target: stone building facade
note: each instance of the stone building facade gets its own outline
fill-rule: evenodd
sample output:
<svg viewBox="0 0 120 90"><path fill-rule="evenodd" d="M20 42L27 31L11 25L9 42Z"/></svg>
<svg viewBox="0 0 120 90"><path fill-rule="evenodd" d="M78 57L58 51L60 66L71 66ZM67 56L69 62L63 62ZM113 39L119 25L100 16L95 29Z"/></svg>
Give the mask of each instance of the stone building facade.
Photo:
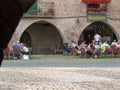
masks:
<svg viewBox="0 0 120 90"><path fill-rule="evenodd" d="M101 36L103 33L104 38L107 40L111 41L114 39L120 39L120 13L119 0L114 0L104 5L107 5L107 10L108 11L104 12L106 16L106 20L97 20L89 21L87 17L88 17L87 5L89 5L86 3L81 1L83 0L38 0L37 3L37 7L51 7L51 4L48 3L53 3L52 6L52 7L54 10L54 14L50 16L46 14L41 16L39 15L23 16L10 42L11 43L18 41L23 42L28 44L28 46L32 47L32 53L35 54L49 54L54 53L54 47L57 45L63 46L61 45L65 42L72 41L78 42L82 41L86 41L88 37L86 37L90 34L93 40L93 36L96 30L99 29ZM101 12L97 12L98 15ZM46 3L47 3L47 5L43 4ZM100 19L99 16L98 19Z"/></svg>

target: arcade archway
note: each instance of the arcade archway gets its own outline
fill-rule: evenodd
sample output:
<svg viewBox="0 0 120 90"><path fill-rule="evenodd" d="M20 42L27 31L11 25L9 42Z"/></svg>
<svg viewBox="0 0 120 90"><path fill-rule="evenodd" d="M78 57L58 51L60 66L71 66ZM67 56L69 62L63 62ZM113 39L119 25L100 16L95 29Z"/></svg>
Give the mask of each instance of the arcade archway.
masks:
<svg viewBox="0 0 120 90"><path fill-rule="evenodd" d="M32 48L32 54L54 54L54 50L56 46L60 46L58 47L62 49L63 41L58 29L53 25L49 23L44 21L42 21L34 23L27 28L23 33L20 40L21 42L24 41L24 43L28 43L30 47L31 46ZM28 39L26 41L26 38L30 38Z"/></svg>
<svg viewBox="0 0 120 90"><path fill-rule="evenodd" d="M95 22L91 24L85 28L81 34L78 42L81 43L82 41L86 42L86 44L90 43L93 39L94 41L94 36L97 31L100 35L101 35L103 39L108 41L111 42L115 39L117 40L117 38L113 29L114 28L111 28L108 24L101 22Z"/></svg>
<svg viewBox="0 0 120 90"><path fill-rule="evenodd" d="M20 44L21 42L26 44L27 47L31 47L31 41L32 43L31 38L31 37L29 33L26 31L24 31L20 39Z"/></svg>

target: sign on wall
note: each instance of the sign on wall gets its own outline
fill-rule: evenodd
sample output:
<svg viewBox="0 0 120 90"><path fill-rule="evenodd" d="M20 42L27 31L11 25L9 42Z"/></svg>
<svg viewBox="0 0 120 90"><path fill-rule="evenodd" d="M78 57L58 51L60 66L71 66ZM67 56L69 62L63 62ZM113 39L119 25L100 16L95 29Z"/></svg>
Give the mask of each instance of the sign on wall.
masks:
<svg viewBox="0 0 120 90"><path fill-rule="evenodd" d="M90 21L107 21L107 15L105 14L94 14L96 13L92 14L94 13L89 14L91 13L87 14L87 20Z"/></svg>

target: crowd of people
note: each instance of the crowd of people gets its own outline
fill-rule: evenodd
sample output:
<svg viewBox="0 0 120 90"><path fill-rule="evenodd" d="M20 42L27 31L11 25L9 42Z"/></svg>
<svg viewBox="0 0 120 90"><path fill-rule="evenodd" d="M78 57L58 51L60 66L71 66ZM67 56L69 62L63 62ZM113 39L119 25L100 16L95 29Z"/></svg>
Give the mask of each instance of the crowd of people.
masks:
<svg viewBox="0 0 120 90"><path fill-rule="evenodd" d="M116 41L115 39L114 41L110 43L106 40L103 40L103 39L97 32L94 36L94 40L93 40L89 43L87 45L85 41L83 42L79 45L73 41L68 42L64 43L64 48L63 55L79 55L81 57L95 57L93 58L104 57L105 55L118 56L116 55L120 54L120 40Z"/></svg>
<svg viewBox="0 0 120 90"><path fill-rule="evenodd" d="M29 49L26 45L25 43L20 43L18 41L14 42L12 45L10 44L9 43L5 51L4 52L4 58L15 59L15 60L20 59L29 59L29 53L30 53Z"/></svg>
<svg viewBox="0 0 120 90"><path fill-rule="evenodd" d="M111 43L106 40L104 40L97 32L94 36L94 38L91 42L87 43L84 41L79 44L73 41L70 41L63 44L63 48L62 48L59 46L55 46L54 51L55 54L59 53L59 54L63 53L63 55L79 55L79 57L94 57L92 58L104 57L106 55L116 56L120 54L120 40L116 41L118 40L113 40L113 42L111 42ZM8 46L5 53L7 52L7 54L4 54L6 59L7 56L7 58L14 59L29 59L30 51L31 53L31 48L28 48L25 43L20 43L17 41L18 42L14 42L13 45L8 44Z"/></svg>

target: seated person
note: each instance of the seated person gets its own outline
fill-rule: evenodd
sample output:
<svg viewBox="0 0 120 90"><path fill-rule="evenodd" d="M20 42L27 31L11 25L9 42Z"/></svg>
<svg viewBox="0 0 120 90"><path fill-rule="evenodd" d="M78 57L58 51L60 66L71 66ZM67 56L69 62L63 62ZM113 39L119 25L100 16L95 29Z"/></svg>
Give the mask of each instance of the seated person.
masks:
<svg viewBox="0 0 120 90"><path fill-rule="evenodd" d="M111 46L108 46L106 49L105 53L108 54L113 54L113 48L112 50Z"/></svg>

